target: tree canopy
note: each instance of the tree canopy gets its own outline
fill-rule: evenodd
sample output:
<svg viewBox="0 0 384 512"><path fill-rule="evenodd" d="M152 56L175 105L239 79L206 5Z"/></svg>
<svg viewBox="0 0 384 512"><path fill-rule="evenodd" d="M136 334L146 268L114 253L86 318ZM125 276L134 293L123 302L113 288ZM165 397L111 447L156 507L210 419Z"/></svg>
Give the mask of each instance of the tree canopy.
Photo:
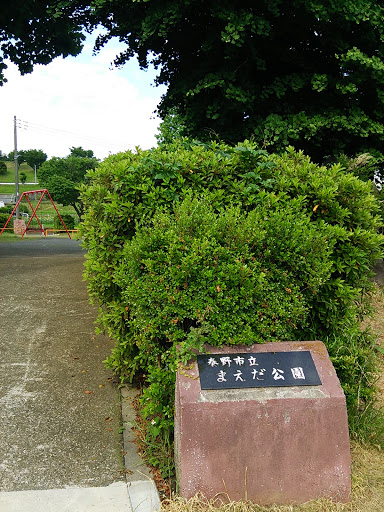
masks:
<svg viewBox="0 0 384 512"><path fill-rule="evenodd" d="M33 167L39 168L47 159L47 154L42 151L44 150L31 149L29 150L22 151L23 158L30 167L35 168Z"/></svg>
<svg viewBox="0 0 384 512"><path fill-rule="evenodd" d="M83 158L94 158L94 154L93 150L84 150L81 146L79 147L71 147L70 150L70 156L78 157Z"/></svg>
<svg viewBox="0 0 384 512"><path fill-rule="evenodd" d="M41 164L47 160L47 154L43 150L39 149L40 150L34 149L28 150L22 150L18 151L17 155L19 164L26 162L30 167L34 168L35 165L37 169ZM7 160L13 162L14 160L14 152L13 150L7 155Z"/></svg>
<svg viewBox="0 0 384 512"><path fill-rule="evenodd" d="M23 151L18 151L17 156L18 163L21 164L25 162ZM8 161L13 162L14 162L15 156L15 154L13 150L8 154L7 159Z"/></svg>
<svg viewBox="0 0 384 512"><path fill-rule="evenodd" d="M133 56L137 56L142 69L153 63L159 71L156 83L169 85L158 107L161 118L176 110L183 120L189 135L205 139L215 135L231 143L252 137L258 142L280 152L288 143L304 150L317 160L341 152L349 154L372 150L382 152L384 133L384 6L371 0L269 0L229 2L225 0L148 1L104 0L51 2L47 12L41 16L42 2L29 0L27 4L18 1L0 14L0 46L5 56L17 63L23 73L30 71L34 63L52 60L55 56L79 52L83 37L80 30L102 25L105 30L96 43L96 51L116 35L126 46L126 50L116 57L115 64L122 65ZM44 42L42 35L48 27L50 36ZM14 15L10 23L8 10ZM30 41L30 25L33 37Z"/></svg>
<svg viewBox="0 0 384 512"><path fill-rule="evenodd" d="M87 25L87 14L88 8L84 2L54 1L48 4L43 0L14 0L3 5L0 11L0 83L6 80L3 73L7 66L4 60L9 59L17 65L22 74L31 72L35 64L47 64L57 57L62 56L76 55L80 53L85 36L83 32Z"/></svg>

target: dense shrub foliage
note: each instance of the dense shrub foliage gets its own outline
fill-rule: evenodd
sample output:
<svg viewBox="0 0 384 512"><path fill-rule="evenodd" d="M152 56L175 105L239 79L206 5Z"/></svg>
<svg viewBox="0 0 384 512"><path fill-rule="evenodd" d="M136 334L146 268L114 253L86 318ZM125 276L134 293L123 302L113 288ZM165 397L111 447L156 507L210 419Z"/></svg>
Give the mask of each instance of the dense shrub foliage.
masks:
<svg viewBox="0 0 384 512"><path fill-rule="evenodd" d="M122 302L129 306L126 315L128 330L127 334L132 350L129 360L137 362L144 369L160 360L172 345L178 344L182 352L190 353L205 342L215 345L263 343L267 340L296 339L299 329L307 325L308 304L328 277L331 265L328 257L332 246L332 232L324 225L317 230L298 208L273 209L260 205L250 212L241 214L238 206L216 214L207 201L187 198L176 206L174 212L155 215L151 225L139 228L134 238L125 247L115 281L122 291Z"/></svg>
<svg viewBox="0 0 384 512"><path fill-rule="evenodd" d="M267 340L297 338L297 326L304 327L308 313L307 304L329 276L331 264L328 258L332 244L332 231L323 225L317 230L305 214L297 208L272 209L259 205L249 213L241 214L238 207L215 213L207 201L188 198L176 206L174 212L155 215L151 225L139 228L131 243L126 245L116 279L122 291L123 304L129 304L129 328L136 345L151 348L149 359L157 352L161 356L167 343L189 344L189 348L196 348L196 337L215 345L263 343ZM147 357L139 351L138 356L142 359Z"/></svg>
<svg viewBox="0 0 384 512"><path fill-rule="evenodd" d="M4 205L6 206L0 208L0 228L3 228L8 220L10 215L14 209L15 205L11 204L7 205ZM19 206L20 212L28 212L28 208L26 205L20 204ZM12 220L7 224L7 228L12 228L13 224Z"/></svg>
<svg viewBox="0 0 384 512"><path fill-rule="evenodd" d="M5 225L9 217L9 214L7 213L1 213L0 211L0 228L3 228ZM12 224L11 224L7 226L10 227L12 227Z"/></svg>
<svg viewBox="0 0 384 512"><path fill-rule="evenodd" d="M57 229L64 229L64 227L61 220L62 219L67 229L74 229L75 225L75 221L74 217L70 214L61 214L61 219L57 214L54 218L54 228Z"/></svg>
<svg viewBox="0 0 384 512"><path fill-rule="evenodd" d="M215 344L250 344L255 342L320 339L326 342L345 389L351 414L367 404L372 397L375 362L372 337L358 329L358 323L368 308L373 263L381 254L382 237L377 232L380 223L377 213L378 206L369 184L346 172L338 163L329 168L316 166L305 156L290 149L283 156L269 155L246 142L233 148L220 144L205 145L180 141L160 148L111 156L89 173L90 185L83 188L82 197L86 210L82 234L87 249L86 275L91 296L99 305L99 323L117 342L108 363L124 381L143 372L148 384L143 397L143 415L152 420L152 434L169 440L173 417L173 385L178 356L186 357L205 342ZM353 336L354 349L347 345Z"/></svg>

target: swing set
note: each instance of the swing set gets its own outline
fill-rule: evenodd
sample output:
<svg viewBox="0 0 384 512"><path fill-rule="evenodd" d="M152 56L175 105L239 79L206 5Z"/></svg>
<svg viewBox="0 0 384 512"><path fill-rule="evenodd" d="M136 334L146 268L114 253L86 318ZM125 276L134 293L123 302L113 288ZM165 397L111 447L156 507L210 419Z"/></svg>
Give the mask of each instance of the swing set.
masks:
<svg viewBox="0 0 384 512"><path fill-rule="evenodd" d="M27 225L22 233L21 238L23 238L29 228L30 229L30 225L34 217L35 217L40 227L41 233L47 236L46 232L36 213L43 199L46 194L50 200L64 228L67 233L69 238L71 239L70 234L63 220L56 207L56 206L47 189L38 190L23 192L4 226L0 232L0 236L2 235L17 209L23 198L25 197L28 203L32 210L32 214ZM36 194L41 192L41 196L35 208L33 206L29 198L30 194Z"/></svg>

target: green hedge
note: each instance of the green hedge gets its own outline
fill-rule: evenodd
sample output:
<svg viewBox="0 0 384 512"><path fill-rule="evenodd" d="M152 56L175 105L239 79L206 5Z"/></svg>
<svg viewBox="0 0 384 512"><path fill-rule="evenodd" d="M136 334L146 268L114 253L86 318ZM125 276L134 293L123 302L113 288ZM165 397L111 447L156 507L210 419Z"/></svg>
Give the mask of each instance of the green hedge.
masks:
<svg viewBox="0 0 384 512"><path fill-rule="evenodd" d="M9 204L2 207L0 209L0 213L8 213L8 216L14 210L15 206L14 204ZM24 204L20 204L19 207L20 212L28 213L29 212L30 214L30 208Z"/></svg>
<svg viewBox="0 0 384 512"><path fill-rule="evenodd" d="M70 230L74 228L75 224L75 220L73 216L70 214L61 214L61 218L57 215L55 215L54 220L54 228L60 230L60 229L64 229L61 219L64 221L66 228Z"/></svg>
<svg viewBox="0 0 384 512"><path fill-rule="evenodd" d="M173 144L146 151L129 152L108 157L96 170L89 172L90 184L81 191L86 210L82 234L87 249L86 274L91 298L99 304L99 323L117 342L108 363L125 381L143 372L148 384L143 399L143 415L154 423L150 429L154 435L171 440L174 373L177 362L175 344L181 345L183 354L206 341L214 344L316 339L326 342L346 393L351 417L355 417L373 398L376 367L373 337L359 329L359 322L368 310L373 263L381 256L383 238L377 231L380 225L377 202L369 184L348 173L338 164L329 168L316 166L303 154L290 149L282 156L270 155L246 141L234 148L218 143L207 145L178 141ZM348 342L353 339L355 348L349 351Z"/></svg>
<svg viewBox="0 0 384 512"><path fill-rule="evenodd" d="M216 213L207 200L187 198L176 206L174 212L156 214L150 226L140 227L131 242L125 246L115 280L122 292L122 303L130 306L126 312L127 336L131 353L123 361L125 374L134 365L146 369L162 359L171 346L179 345L181 353L189 354L205 342L215 345L263 343L267 340L296 340L304 326L308 325L309 305L322 285L329 277L331 264L329 256L334 242L332 230L325 225L316 230L306 215L294 206L275 210L262 205L248 213L242 213L238 206Z"/></svg>
<svg viewBox="0 0 384 512"><path fill-rule="evenodd" d="M88 250L87 275L91 294L102 306L119 303L121 291L115 280L115 273L118 268L123 245L134 236L137 223L148 222L159 209L168 208L183 198L190 190L208 193L210 204L215 208L237 204L245 211L250 211L262 201L273 206L278 204L282 207L293 198L300 203L300 207L315 224L325 222L338 229L337 241L332 256L333 265L331 278L323 287L318 306L313 315L313 330L330 335L337 326L342 327L347 319L355 314L355 308L349 308L357 302L361 314L365 308L364 292L371 290L371 269L375 260L381 256L381 237L376 233L381 220L376 214L378 206L370 185L347 173L338 164L328 168L317 166L301 153L291 150L281 157L259 151L249 142L234 148L217 144L210 146L178 143L173 145L143 152L118 154L108 158L96 170L89 173L92 183L90 187L83 189L82 197L87 209L83 230L83 236ZM105 321L110 324L107 310Z"/></svg>
<svg viewBox="0 0 384 512"><path fill-rule="evenodd" d="M9 217L9 214L7 213L1 213L0 211L0 228L3 228L5 225ZM7 227L12 227L13 225L12 221L10 224L9 222Z"/></svg>
<svg viewBox="0 0 384 512"><path fill-rule="evenodd" d="M5 206L0 208L0 228L4 227L8 219L14 208L14 205L7 205ZM28 208L24 205L20 205L19 207L21 212L27 212ZM7 228L11 228L13 227L13 223L12 219L11 219L7 226Z"/></svg>

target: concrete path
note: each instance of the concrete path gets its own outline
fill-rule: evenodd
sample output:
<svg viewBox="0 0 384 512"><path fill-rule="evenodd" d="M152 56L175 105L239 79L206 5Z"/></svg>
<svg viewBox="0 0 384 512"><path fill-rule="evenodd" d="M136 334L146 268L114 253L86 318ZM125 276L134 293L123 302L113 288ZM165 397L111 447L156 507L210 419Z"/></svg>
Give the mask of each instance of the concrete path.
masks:
<svg viewBox="0 0 384 512"><path fill-rule="evenodd" d="M78 242L68 239L39 238L0 244L0 512L66 511L77 512L94 511L123 512L158 509L158 496L153 483L142 468L138 477L135 470L140 465L135 449L130 460L124 460L125 449L121 429L121 399L110 371L106 370L102 361L109 355L112 345L107 337L94 335L95 308L89 305L85 284L82 280L84 254ZM123 399L124 415L129 414L129 403ZM125 463L131 477L127 483ZM125 441L130 442L128 431Z"/></svg>

